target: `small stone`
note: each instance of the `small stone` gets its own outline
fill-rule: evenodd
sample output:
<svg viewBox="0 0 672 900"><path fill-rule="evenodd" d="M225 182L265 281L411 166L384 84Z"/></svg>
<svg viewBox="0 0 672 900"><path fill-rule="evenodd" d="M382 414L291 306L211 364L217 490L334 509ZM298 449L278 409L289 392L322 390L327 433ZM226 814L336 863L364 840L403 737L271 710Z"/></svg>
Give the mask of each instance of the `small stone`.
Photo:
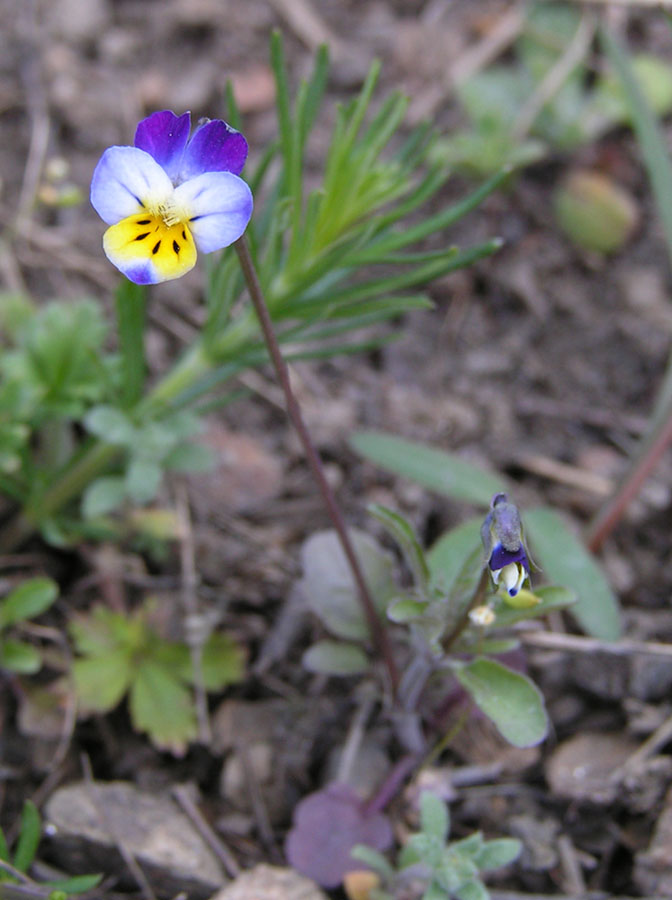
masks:
<svg viewBox="0 0 672 900"><path fill-rule="evenodd" d="M207 473L191 476L192 495L197 509L206 514L215 514L220 507L229 514L262 508L279 493L282 487L283 467L277 456L265 449L261 442L241 432L234 432L212 421L200 442L214 454L215 468Z"/></svg>
<svg viewBox="0 0 672 900"><path fill-rule="evenodd" d="M588 734L578 735L560 744L551 756L546 766L546 777L553 793L559 797L575 801L606 805L612 803L622 791L622 780L613 776L637 748L637 744L618 734Z"/></svg>
<svg viewBox="0 0 672 900"><path fill-rule="evenodd" d="M253 869L240 875L231 883L214 895L210 900L327 900L326 896L313 881L297 873L293 869L260 864Z"/></svg>
<svg viewBox="0 0 672 900"><path fill-rule="evenodd" d="M118 877L122 886L136 887L117 849L121 841L145 872L158 898L170 898L183 891L187 892L191 900L204 900L224 882L224 876L216 859L184 815L169 797L141 791L131 784L119 782L89 784L81 782L58 789L46 805L46 831L55 855L65 870L86 872L101 871Z"/></svg>

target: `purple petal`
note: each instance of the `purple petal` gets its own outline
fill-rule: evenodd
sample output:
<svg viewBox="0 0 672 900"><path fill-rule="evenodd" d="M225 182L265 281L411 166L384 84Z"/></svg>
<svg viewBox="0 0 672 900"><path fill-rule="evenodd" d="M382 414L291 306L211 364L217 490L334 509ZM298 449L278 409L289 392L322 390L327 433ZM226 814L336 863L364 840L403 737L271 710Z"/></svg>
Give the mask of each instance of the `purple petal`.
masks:
<svg viewBox="0 0 672 900"><path fill-rule="evenodd" d="M221 120L211 120L196 129L185 151L180 172L180 179L185 180L207 172L230 172L236 175L240 174L244 166L248 150L247 143L243 135Z"/></svg>
<svg viewBox="0 0 672 900"><path fill-rule="evenodd" d="M149 153L164 169L173 181L177 178L190 130L190 115L189 111L178 117L169 110L164 110L152 114L140 122L137 127L135 137L135 146Z"/></svg>
<svg viewBox="0 0 672 900"><path fill-rule="evenodd" d="M521 563L529 574L530 568L525 549L522 544L518 550L513 551L505 549L501 544L495 546L489 560L489 567L493 572L503 568L511 563Z"/></svg>
<svg viewBox="0 0 672 900"><path fill-rule="evenodd" d="M209 253L230 245L243 234L251 216L253 205L252 195L249 186L239 177L228 172L209 172L191 179L179 185L175 190L175 201L181 207L189 210L189 227L199 251Z"/></svg>
<svg viewBox="0 0 672 900"><path fill-rule="evenodd" d="M170 197L173 191L172 183L164 170L147 152L134 147L111 147L106 150L97 165L92 178L90 198L93 206L101 217L107 224L112 225L142 209L144 205L161 202Z"/></svg>

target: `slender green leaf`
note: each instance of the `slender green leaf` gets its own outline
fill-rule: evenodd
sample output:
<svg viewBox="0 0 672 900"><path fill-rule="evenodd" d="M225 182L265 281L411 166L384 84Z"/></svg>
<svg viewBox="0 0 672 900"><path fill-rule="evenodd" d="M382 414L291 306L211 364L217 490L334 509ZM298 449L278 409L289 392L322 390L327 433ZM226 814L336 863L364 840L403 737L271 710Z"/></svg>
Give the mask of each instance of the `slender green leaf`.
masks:
<svg viewBox="0 0 672 900"><path fill-rule="evenodd" d="M9 849L7 841L3 830L0 827L0 860L10 863Z"/></svg>
<svg viewBox="0 0 672 900"><path fill-rule="evenodd" d="M0 628L22 621L34 618L46 611L54 602L58 594L58 587L55 582L48 578L42 577L36 577L25 582L13 589L10 593L0 604Z"/></svg>
<svg viewBox="0 0 672 900"><path fill-rule="evenodd" d="M14 855L13 864L15 868L25 874L34 860L41 837L41 818L36 806L32 801L26 800L22 809L20 833Z"/></svg>
<svg viewBox="0 0 672 900"><path fill-rule="evenodd" d="M313 73L296 103L296 124L299 131L301 149L304 145L319 110L326 86L329 66L329 50L327 45L321 45L317 51Z"/></svg>
<svg viewBox="0 0 672 900"><path fill-rule="evenodd" d="M605 51L621 82L629 108L631 120L640 144L653 190L653 194L663 225L668 247L668 256L672 261L672 166L667 142L662 131L659 127L633 70L627 55L616 39L607 28L602 27L600 34Z"/></svg>
<svg viewBox="0 0 672 900"><path fill-rule="evenodd" d="M233 83L231 79L227 79L225 86L226 109L227 123L233 128L240 131L242 127L242 119L235 95Z"/></svg>
<svg viewBox="0 0 672 900"><path fill-rule="evenodd" d="M468 664L454 664L453 670L458 680L482 712L492 720L504 738L517 747L533 746L543 741L547 734L548 722L541 693L529 678L493 660L480 658Z"/></svg>
<svg viewBox="0 0 672 900"><path fill-rule="evenodd" d="M562 518L550 509L538 508L525 512L525 524L533 549L533 555L547 578L575 592L577 601L570 612L589 635L605 640L617 640L621 633L620 613L617 600L595 559L576 536L570 531Z"/></svg>
<svg viewBox="0 0 672 900"><path fill-rule="evenodd" d="M424 551L417 538L410 523L398 513L380 504L370 504L367 511L381 523L398 544L402 551L413 576L414 582L421 594L425 594L428 589L430 574Z"/></svg>
<svg viewBox="0 0 672 900"><path fill-rule="evenodd" d="M43 883L53 889L61 891L68 895L72 894L76 895L90 891L100 883L103 877L102 874L87 874L83 875L77 875L62 879L52 880Z"/></svg>
<svg viewBox="0 0 672 900"><path fill-rule="evenodd" d="M380 432L356 432L350 439L351 446L364 457L382 467L399 475L409 478L430 489L453 498L487 507L493 494L506 489L504 479L455 456L425 445Z"/></svg>

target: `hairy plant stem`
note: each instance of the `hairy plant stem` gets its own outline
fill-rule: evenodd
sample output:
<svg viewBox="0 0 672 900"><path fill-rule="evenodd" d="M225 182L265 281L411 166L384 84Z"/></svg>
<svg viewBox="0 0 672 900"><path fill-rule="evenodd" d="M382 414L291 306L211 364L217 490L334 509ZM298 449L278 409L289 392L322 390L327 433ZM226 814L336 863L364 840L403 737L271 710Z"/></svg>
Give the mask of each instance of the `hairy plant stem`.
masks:
<svg viewBox="0 0 672 900"><path fill-rule="evenodd" d="M323 464L306 426L297 400L291 386L287 365L281 352L273 327L271 318L246 240L243 236L235 244L241 267L272 363L285 396L288 415L302 443L306 458L340 542L358 589L360 600L368 625L372 640L385 664L393 691L397 693L398 673L388 634L380 620L351 541L341 512L333 492L325 476Z"/></svg>

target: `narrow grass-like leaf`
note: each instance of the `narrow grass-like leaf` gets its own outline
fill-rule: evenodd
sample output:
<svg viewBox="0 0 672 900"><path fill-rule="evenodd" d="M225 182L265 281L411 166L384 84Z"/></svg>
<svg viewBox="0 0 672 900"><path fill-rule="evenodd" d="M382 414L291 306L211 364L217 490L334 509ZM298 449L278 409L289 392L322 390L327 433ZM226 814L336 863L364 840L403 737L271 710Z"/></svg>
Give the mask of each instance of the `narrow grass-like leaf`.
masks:
<svg viewBox="0 0 672 900"><path fill-rule="evenodd" d="M300 147L303 148L320 106L326 86L329 66L329 55L328 46L322 44L318 49L316 56L313 74L301 92L296 104L296 125L299 131Z"/></svg>
<svg viewBox="0 0 672 900"><path fill-rule="evenodd" d="M364 457L393 473L406 477L430 489L459 500L487 507L493 494L507 489L503 480L498 476L455 456L425 445L381 432L370 431L356 433L350 437L350 445Z"/></svg>
<svg viewBox="0 0 672 900"><path fill-rule="evenodd" d="M430 573L423 549L409 522L398 513L380 504L370 504L367 511L381 523L388 533L392 536L399 546L413 575L414 583L422 594L426 593L429 583Z"/></svg>
<svg viewBox="0 0 672 900"><path fill-rule="evenodd" d="M668 248L668 255L672 262L672 167L668 145L633 71L628 57L616 39L607 28L602 28L600 34L605 51L621 82L628 105L633 127L637 135L652 186L654 196L663 225Z"/></svg>
<svg viewBox="0 0 672 900"><path fill-rule="evenodd" d="M235 95L234 87L231 79L227 79L225 86L226 114L228 124L233 128L240 131L242 127L242 119Z"/></svg>
<svg viewBox="0 0 672 900"><path fill-rule="evenodd" d="M31 800L26 800L22 809L20 834L14 855L13 864L15 868L25 874L34 860L41 837L41 818L36 806Z"/></svg>
<svg viewBox="0 0 672 900"><path fill-rule="evenodd" d="M604 575L594 558L579 539L570 531L562 518L551 509L537 508L526 512L524 518L527 533L533 548L533 555L547 578L556 583L572 590L576 595L577 601L570 611L587 633L602 640L617 640L621 633L620 617L618 603Z"/></svg>
<svg viewBox="0 0 672 900"><path fill-rule="evenodd" d="M457 678L479 708L496 726L502 735L513 745L519 747L533 746L545 739L549 727L541 693L529 678L493 660L481 658L467 664L454 664L453 669Z"/></svg>
<svg viewBox="0 0 672 900"><path fill-rule="evenodd" d="M138 285L124 278L119 286L116 295L116 306L119 348L121 359L121 405L126 408L132 407L142 396L146 372L144 342L146 290L143 285Z"/></svg>
<svg viewBox="0 0 672 900"><path fill-rule="evenodd" d="M85 875L78 875L67 878L43 882L43 884L54 890L61 891L68 895L73 894L75 895L88 892L97 886L103 878L102 874L89 874Z"/></svg>

